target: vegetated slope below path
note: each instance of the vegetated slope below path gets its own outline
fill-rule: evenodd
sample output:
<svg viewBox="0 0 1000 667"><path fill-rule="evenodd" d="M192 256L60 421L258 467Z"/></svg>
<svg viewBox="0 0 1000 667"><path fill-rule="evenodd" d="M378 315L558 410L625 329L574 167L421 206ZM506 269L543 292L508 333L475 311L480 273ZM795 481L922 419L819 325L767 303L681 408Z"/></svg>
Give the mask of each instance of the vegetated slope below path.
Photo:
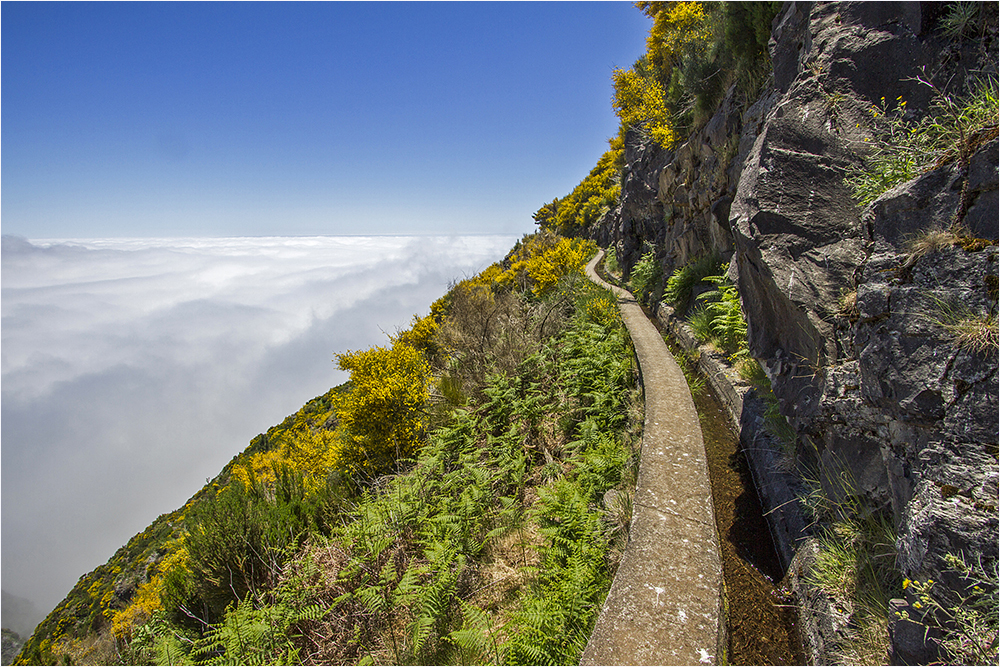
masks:
<svg viewBox="0 0 1000 667"><path fill-rule="evenodd" d="M722 572L706 455L698 416L684 376L660 335L629 292L600 280L594 268L603 256L603 250L587 265L587 277L616 294L622 315L636 348L645 395L645 418L639 475L628 545L580 664L714 664L722 638Z"/></svg>

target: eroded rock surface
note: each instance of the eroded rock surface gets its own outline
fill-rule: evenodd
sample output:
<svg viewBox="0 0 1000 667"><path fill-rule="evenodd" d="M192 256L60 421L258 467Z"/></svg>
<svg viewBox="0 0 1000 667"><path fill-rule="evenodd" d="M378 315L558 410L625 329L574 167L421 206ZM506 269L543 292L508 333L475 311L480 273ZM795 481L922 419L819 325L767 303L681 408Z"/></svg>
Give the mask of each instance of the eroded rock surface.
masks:
<svg viewBox="0 0 1000 667"><path fill-rule="evenodd" d="M830 498L860 497L872 510L890 512L897 528L899 567L907 578L957 584L944 559L955 552L990 567L997 562L998 355L995 342L980 349L956 336L956 323L972 316L991 322L996 337L998 241L998 146L995 132L966 159L954 159L888 192L865 209L857 206L844 182L845 171L865 158L873 105L904 99L911 122L931 111L935 93L928 82L958 100L972 89L978 76L997 77L997 26L975 39L947 40L937 27L942 7L933 3L788 3L772 24L773 83L754 104L740 108L731 89L710 122L670 153L631 135L620 207L606 215L595 235L604 245L614 245L627 272L649 242L656 245L665 275L706 251L731 259L748 325L750 350L768 372L781 412L800 436L797 466L816 473ZM932 659L917 646L898 646L897 655ZM943 233L964 226L964 240Z"/></svg>

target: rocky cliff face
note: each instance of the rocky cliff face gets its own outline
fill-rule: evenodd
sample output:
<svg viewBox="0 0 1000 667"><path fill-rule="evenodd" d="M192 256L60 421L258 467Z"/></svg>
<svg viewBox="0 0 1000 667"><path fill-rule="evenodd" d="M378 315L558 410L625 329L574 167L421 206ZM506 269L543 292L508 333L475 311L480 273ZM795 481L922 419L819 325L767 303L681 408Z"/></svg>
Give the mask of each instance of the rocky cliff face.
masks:
<svg viewBox="0 0 1000 667"><path fill-rule="evenodd" d="M948 581L944 556L950 552L997 563L997 503L998 383L996 346L976 350L955 338L957 312L997 314L997 133L967 160L954 160L888 192L864 209L856 205L844 181L845 171L861 159L870 133L871 106L900 97L915 118L928 110L934 92L918 76L957 97L967 93L976 76L997 76L997 30L975 40L947 40L933 27L941 6L930 3L788 3L775 19L770 49L774 82L751 107L739 109L731 90L712 120L672 153L629 135L620 205L602 220L596 240L616 247L626 271L637 261L646 242L656 245L665 274L710 249L732 258L731 275L737 280L748 325L750 351L766 369L782 413L799 434L798 465L818 472L828 494L862 496L872 508L891 510L898 532L899 566L909 579ZM958 222L970 232L964 240L943 233Z"/></svg>

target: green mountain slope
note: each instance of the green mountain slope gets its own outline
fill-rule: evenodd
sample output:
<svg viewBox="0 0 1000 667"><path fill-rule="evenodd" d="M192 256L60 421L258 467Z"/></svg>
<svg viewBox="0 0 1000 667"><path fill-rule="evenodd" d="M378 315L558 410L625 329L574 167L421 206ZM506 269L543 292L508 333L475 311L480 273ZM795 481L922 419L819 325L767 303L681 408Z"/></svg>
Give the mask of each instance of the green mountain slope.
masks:
<svg viewBox="0 0 1000 667"><path fill-rule="evenodd" d="M157 519L101 566L84 576L38 628L17 659L20 663L153 663L560 662L576 660L588 637L626 538L641 410L630 348L613 299L581 276L594 245L541 233L523 239L504 261L455 286L409 329L390 337L389 345L337 355L352 380L319 397L256 439L181 508Z"/></svg>

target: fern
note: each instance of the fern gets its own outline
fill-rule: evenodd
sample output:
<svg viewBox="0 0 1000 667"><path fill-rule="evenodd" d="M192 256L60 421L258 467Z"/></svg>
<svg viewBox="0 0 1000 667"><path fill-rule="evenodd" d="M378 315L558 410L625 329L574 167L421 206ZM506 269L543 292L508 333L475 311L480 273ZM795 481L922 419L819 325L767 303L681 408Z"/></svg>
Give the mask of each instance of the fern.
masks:
<svg viewBox="0 0 1000 667"><path fill-rule="evenodd" d="M499 648L489 615L477 607L459 598L459 603L463 616L463 624L461 629L451 632L448 636L448 640L457 646L463 653L463 662L467 664L472 662L490 661L499 665L502 661Z"/></svg>
<svg viewBox="0 0 1000 667"><path fill-rule="evenodd" d="M647 250L633 268L630 274L629 287L636 296L641 298L645 294L654 290L659 282L662 274L662 268L656 257L656 249L646 242Z"/></svg>
<svg viewBox="0 0 1000 667"><path fill-rule="evenodd" d="M177 637L172 634L161 636L154 638L153 649L155 664L160 665L182 665L191 664L187 655L184 644Z"/></svg>
<svg viewBox="0 0 1000 667"><path fill-rule="evenodd" d="M703 256L675 270L668 279L664 291L663 301L675 309L680 316L686 312L691 299L693 288L708 277L719 272L720 260L716 254L712 253Z"/></svg>
<svg viewBox="0 0 1000 667"><path fill-rule="evenodd" d="M704 279L717 285L715 290L702 294L698 298L706 302L705 312L709 322L709 330L712 341L729 354L734 354L745 348L748 333L747 324L742 312L739 292L725 274L729 265L722 265L722 275L709 276Z"/></svg>

